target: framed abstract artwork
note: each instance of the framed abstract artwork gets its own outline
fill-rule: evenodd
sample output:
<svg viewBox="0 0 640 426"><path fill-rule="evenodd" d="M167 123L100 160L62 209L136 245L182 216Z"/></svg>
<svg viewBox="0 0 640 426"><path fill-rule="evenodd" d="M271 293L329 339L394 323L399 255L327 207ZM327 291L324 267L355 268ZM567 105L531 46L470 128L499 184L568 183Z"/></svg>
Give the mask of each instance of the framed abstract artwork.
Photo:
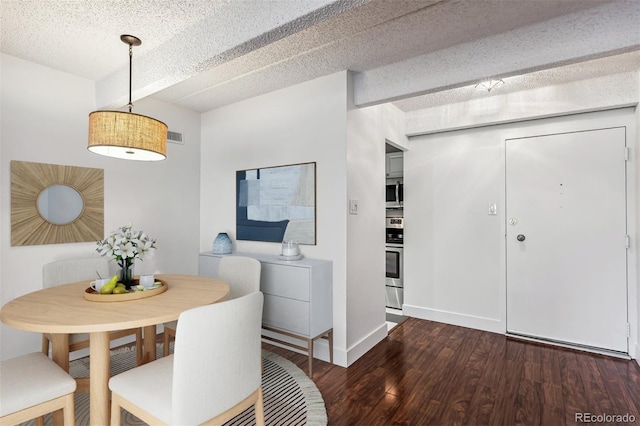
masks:
<svg viewBox="0 0 640 426"><path fill-rule="evenodd" d="M271 242L294 241L300 244L316 245L316 189L315 185L316 162L305 163L237 171L236 176L236 239L241 240L262 241Z"/></svg>

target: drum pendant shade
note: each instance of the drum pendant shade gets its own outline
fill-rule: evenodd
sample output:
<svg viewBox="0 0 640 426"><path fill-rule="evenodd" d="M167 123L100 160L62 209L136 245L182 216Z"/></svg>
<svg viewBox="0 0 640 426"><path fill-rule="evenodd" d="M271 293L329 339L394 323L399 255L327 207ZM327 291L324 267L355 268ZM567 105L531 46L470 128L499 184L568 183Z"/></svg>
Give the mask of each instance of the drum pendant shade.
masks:
<svg viewBox="0 0 640 426"><path fill-rule="evenodd" d="M146 116L129 112L115 111L94 111L89 116L89 136L88 149L93 152L102 155L124 159L147 161L157 161L166 159L167 126L162 122Z"/></svg>
<svg viewBox="0 0 640 426"><path fill-rule="evenodd" d="M141 41L137 37L129 35L122 35L120 40L129 45L129 95L128 112L118 111L95 111L89 114L89 127L88 150L97 154L129 160L154 161L166 159L167 128L166 124L150 117L132 113L131 87L132 73L132 47L141 45Z"/></svg>

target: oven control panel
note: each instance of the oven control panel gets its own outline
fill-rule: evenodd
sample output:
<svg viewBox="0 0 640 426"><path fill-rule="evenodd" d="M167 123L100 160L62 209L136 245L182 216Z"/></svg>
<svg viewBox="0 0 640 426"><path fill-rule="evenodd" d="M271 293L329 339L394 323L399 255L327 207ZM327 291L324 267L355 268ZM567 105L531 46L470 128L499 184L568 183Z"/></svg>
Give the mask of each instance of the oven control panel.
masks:
<svg viewBox="0 0 640 426"><path fill-rule="evenodd" d="M401 217L387 217L386 220L386 227L389 228L402 229L403 227L403 218Z"/></svg>
<svg viewBox="0 0 640 426"><path fill-rule="evenodd" d="M395 216L396 217L386 217L386 244L402 245L404 241L403 236L403 218Z"/></svg>

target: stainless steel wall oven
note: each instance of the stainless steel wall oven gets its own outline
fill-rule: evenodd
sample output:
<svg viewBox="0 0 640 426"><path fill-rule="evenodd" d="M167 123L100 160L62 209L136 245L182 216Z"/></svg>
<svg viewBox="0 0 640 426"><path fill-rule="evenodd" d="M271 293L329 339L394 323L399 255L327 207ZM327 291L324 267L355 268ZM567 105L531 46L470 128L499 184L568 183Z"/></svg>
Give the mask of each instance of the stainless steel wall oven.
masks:
<svg viewBox="0 0 640 426"><path fill-rule="evenodd" d="M386 246L386 307L397 309L402 309L403 299L403 248L399 247L394 247Z"/></svg>
<svg viewBox="0 0 640 426"><path fill-rule="evenodd" d="M389 210L386 220L386 279L385 283L386 291L386 307L397 309L402 309L403 298L403 218L397 211Z"/></svg>

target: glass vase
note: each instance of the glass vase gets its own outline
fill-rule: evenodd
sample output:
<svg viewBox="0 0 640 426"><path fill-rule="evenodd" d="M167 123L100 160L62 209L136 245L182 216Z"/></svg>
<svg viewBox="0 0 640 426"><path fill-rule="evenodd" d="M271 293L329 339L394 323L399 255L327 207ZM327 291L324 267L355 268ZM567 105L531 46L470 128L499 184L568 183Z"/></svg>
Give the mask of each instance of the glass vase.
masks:
<svg viewBox="0 0 640 426"><path fill-rule="evenodd" d="M133 264L134 266L133 259L124 259L119 263L120 269L118 272L118 282L123 283L128 290L134 285Z"/></svg>

